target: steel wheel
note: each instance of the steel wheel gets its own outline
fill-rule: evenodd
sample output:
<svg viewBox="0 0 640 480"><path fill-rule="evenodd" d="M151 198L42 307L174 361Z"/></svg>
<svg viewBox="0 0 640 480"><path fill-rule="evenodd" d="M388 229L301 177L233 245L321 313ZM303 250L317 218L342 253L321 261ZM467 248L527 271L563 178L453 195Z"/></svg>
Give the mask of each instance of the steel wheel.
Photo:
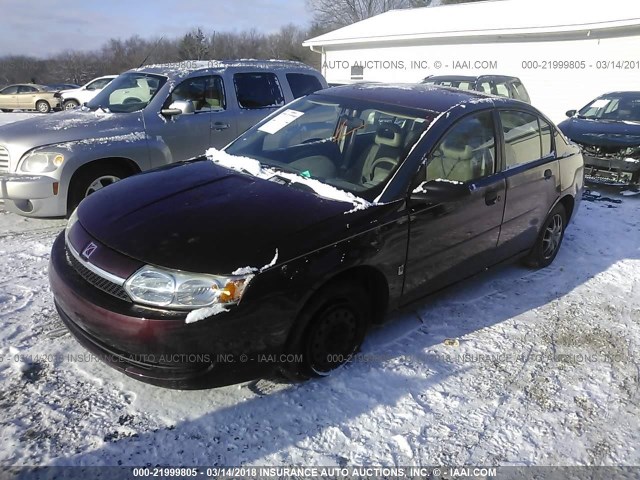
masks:
<svg viewBox="0 0 640 480"><path fill-rule="evenodd" d="M350 305L346 304L333 305L320 315L309 336L308 351L309 361L312 371L318 375L326 375L332 370L349 361L359 347L361 341L359 333L359 316Z"/></svg>
<svg viewBox="0 0 640 480"><path fill-rule="evenodd" d="M120 180L120 178L112 175L105 175L96 179L90 184L85 193L85 197L93 193Z"/></svg>

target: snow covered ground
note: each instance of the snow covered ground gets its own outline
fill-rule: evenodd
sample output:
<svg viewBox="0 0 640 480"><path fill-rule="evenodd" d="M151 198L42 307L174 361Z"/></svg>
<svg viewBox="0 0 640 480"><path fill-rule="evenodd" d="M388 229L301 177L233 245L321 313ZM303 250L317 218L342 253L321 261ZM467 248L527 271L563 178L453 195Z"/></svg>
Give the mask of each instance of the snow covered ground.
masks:
<svg viewBox="0 0 640 480"><path fill-rule="evenodd" d="M358 359L330 377L292 385L261 382L204 391L172 391L136 382L100 363L68 358L85 353L57 318L48 285L47 263L54 236L64 228L65 221L26 219L0 210L0 408L0 465L384 465L458 465L462 464L523 465L639 465L640 363L640 196L622 196L610 191L599 190L623 203L583 202L553 266L536 272L514 265L487 272L396 314L388 323L371 332Z"/></svg>

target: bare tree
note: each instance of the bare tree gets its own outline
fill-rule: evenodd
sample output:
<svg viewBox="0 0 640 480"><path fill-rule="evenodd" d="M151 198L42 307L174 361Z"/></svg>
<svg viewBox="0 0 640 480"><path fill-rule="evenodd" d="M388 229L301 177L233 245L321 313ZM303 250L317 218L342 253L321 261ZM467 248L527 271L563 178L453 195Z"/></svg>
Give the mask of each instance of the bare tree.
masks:
<svg viewBox="0 0 640 480"><path fill-rule="evenodd" d="M209 41L200 27L198 27L185 35L180 42L179 47L179 52L182 60L200 60L207 59L209 54Z"/></svg>
<svg viewBox="0 0 640 480"><path fill-rule="evenodd" d="M410 8L429 6L433 0L345 0L341 1L329 0L307 0L307 4L314 13L314 21L323 27L328 28L337 28L351 24L385 12L393 9Z"/></svg>

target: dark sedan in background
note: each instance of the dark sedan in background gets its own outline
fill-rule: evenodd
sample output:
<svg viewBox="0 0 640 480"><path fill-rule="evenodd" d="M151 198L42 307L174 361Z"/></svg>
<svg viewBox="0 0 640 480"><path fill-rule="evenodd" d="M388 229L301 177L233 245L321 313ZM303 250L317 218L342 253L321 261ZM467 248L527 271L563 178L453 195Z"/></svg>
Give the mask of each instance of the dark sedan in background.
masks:
<svg viewBox="0 0 640 480"><path fill-rule="evenodd" d="M567 112L568 119L557 125L567 137L582 147L585 161L585 176L588 181L619 186L632 186L636 188L640 185L640 92L610 92L597 98L578 111L572 110Z"/></svg>
<svg viewBox="0 0 640 480"><path fill-rule="evenodd" d="M226 384L270 374L277 369L296 379L324 375L348 361L361 345L369 324L382 321L387 311L503 261L520 257L535 268L551 264L559 250L568 221L575 215L582 189L583 159L578 147L567 142L554 125L535 108L520 102L450 88L364 84L324 90L292 102L243 134L223 151L211 149L207 157L130 177L90 196L82 202L53 246L49 273L56 306L65 324L83 345L111 365L140 380L175 388L197 388Z"/></svg>

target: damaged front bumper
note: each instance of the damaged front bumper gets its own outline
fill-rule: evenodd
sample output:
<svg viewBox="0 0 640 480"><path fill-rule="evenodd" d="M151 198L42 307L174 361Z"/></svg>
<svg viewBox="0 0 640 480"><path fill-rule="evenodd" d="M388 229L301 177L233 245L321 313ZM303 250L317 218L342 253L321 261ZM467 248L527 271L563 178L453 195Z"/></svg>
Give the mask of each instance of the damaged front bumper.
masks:
<svg viewBox="0 0 640 480"><path fill-rule="evenodd" d="M617 156L594 156L584 151L583 155L585 163L585 180L592 183L604 184L618 186L640 186L640 159L630 158L625 158Z"/></svg>

